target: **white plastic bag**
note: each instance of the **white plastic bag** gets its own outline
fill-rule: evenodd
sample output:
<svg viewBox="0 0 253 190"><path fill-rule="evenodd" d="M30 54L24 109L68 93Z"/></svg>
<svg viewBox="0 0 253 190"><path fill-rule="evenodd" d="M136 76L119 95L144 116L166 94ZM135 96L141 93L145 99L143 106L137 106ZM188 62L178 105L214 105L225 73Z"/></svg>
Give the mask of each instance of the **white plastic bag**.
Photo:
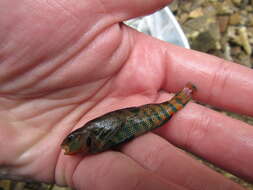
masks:
<svg viewBox="0 0 253 190"><path fill-rule="evenodd" d="M173 14L167 6L166 8L154 13L154 14L138 18L133 19L126 21L126 24L138 30L138 31L143 32L159 39L168 42L184 47L189 49L190 47L188 41L179 24Z"/></svg>

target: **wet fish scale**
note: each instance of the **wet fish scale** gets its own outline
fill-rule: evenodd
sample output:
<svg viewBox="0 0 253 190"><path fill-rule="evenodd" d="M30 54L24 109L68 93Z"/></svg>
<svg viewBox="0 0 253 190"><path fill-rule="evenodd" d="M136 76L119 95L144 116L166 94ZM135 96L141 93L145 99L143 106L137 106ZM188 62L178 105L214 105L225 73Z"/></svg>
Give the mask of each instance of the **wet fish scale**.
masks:
<svg viewBox="0 0 253 190"><path fill-rule="evenodd" d="M65 154L73 154L81 152L97 153L108 149L116 145L120 144L145 133L161 126L165 124L178 110L182 109L187 102L191 99L192 95L196 90L195 86L189 83L185 87L170 100L159 104L149 104L138 107L127 108L115 111L108 113L89 122L79 129L78 129L67 136L64 140L61 147L65 150Z"/></svg>

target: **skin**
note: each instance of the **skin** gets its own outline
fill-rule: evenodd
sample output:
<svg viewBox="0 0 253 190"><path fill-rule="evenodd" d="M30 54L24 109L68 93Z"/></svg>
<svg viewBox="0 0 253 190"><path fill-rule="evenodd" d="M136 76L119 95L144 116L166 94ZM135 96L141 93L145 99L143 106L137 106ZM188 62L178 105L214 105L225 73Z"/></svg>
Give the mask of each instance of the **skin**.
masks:
<svg viewBox="0 0 253 190"><path fill-rule="evenodd" d="M194 103L190 103L182 110L165 126L153 133L149 133L137 138L115 151L107 151L100 154L83 157L79 155L73 156L64 155L60 145L65 136L88 121L106 112L121 108L164 101L170 97L169 93L178 91L189 80L199 88L195 100L224 109L253 116L253 70L208 55L174 46L139 33L121 24L123 20L150 13L170 2L166 0L106 0L75 0L61 1L57 0L39 1L1 0L0 5L0 150L0 178L27 179L72 186L77 189L131 189L135 190L150 189L206 189L238 190L242 188L193 159L174 146L175 145L192 152L245 179L253 181L253 166L251 158L253 157L253 128L248 124L238 121Z"/></svg>

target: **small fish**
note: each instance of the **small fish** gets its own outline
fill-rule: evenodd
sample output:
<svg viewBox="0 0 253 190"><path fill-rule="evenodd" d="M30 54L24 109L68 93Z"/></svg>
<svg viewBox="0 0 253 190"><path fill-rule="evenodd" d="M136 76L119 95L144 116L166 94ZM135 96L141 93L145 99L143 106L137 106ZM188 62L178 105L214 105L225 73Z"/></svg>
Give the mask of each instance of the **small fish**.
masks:
<svg viewBox="0 0 253 190"><path fill-rule="evenodd" d="M87 123L82 127L70 133L64 140L60 146L65 150L65 154L70 155L80 153L96 153L104 151L109 149L117 145L128 141L149 131L159 127L163 125L171 118L174 113L183 108L185 104L191 100L193 93L197 90L195 86L191 83L187 83L187 85L170 100L159 104L149 104L137 107L133 107L117 110L106 114L92 120Z"/></svg>

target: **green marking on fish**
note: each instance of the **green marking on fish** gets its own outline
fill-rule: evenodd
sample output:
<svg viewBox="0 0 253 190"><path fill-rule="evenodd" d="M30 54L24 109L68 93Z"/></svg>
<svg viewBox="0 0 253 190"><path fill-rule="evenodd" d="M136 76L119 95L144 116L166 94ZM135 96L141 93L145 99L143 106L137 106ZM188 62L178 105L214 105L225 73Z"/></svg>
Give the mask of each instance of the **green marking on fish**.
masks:
<svg viewBox="0 0 253 190"><path fill-rule="evenodd" d="M126 142L151 130L159 127L166 123L170 118L188 102L191 100L193 94L196 90L196 88L193 84L189 83L170 100L159 104L150 104L137 107L127 108L114 111L110 112L92 120L87 123L82 127L70 133L63 141L61 146L65 150L65 154L88 153L96 153L104 151L109 149L119 144Z"/></svg>

